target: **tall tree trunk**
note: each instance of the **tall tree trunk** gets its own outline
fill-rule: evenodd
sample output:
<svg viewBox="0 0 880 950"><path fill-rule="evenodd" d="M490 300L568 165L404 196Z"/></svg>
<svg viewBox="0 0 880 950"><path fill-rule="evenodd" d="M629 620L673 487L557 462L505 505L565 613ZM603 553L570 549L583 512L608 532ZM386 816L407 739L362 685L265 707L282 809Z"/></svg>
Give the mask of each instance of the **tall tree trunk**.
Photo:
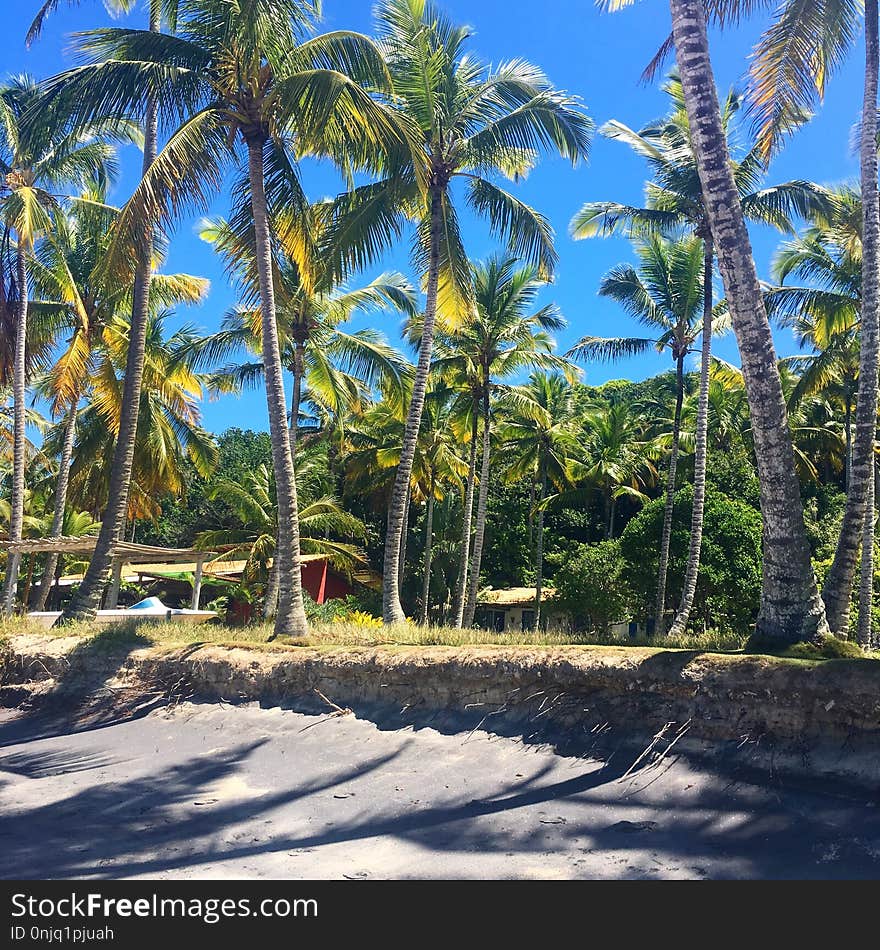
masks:
<svg viewBox="0 0 880 950"><path fill-rule="evenodd" d="M292 400L289 431L289 440L291 457L295 473L298 436L298 424L304 366L304 345L297 341L294 354ZM265 619L271 619L277 616L279 592L280 564L279 558L275 556L268 576L263 614ZM276 554L278 549L279 540L276 535Z"/></svg>
<svg viewBox="0 0 880 950"><path fill-rule="evenodd" d="M273 557L273 562L268 574L263 613L264 619L271 619L275 617L277 612L279 589L279 559L277 556L277 536L276 538L276 556Z"/></svg>
<svg viewBox="0 0 880 950"><path fill-rule="evenodd" d="M665 632L665 610L667 578L676 482L677 465L679 450L681 416L684 391L684 373L683 369L684 353L677 355L676 366L676 399L674 412L672 440L669 463L659 559L657 595L655 609L655 635L663 636Z"/></svg>
<svg viewBox="0 0 880 950"><path fill-rule="evenodd" d="M808 639L827 633L824 605L818 591L810 557L790 431L772 337L751 250L751 246L727 150L709 52L704 5L701 0L670 0L676 56L705 203L739 348L757 456L764 530L762 592L755 639L783 644Z"/></svg>
<svg viewBox="0 0 880 950"><path fill-rule="evenodd" d="M9 538L13 542L22 541L25 483L26 427L26 358L28 299L26 253L20 238L16 254L16 278L19 298L17 311L13 373L13 470ZM13 610L17 588L21 554L9 554L4 588L3 613L9 615Z"/></svg>
<svg viewBox="0 0 880 950"><path fill-rule="evenodd" d="M427 504L425 545L422 592L422 606L420 624L425 627L428 623L429 617L430 586L432 563L434 504L434 493L432 484Z"/></svg>
<svg viewBox="0 0 880 950"><path fill-rule="evenodd" d="M536 487L534 479L534 474L530 474L529 494L528 534L528 550L531 554L534 542L534 517L535 495Z"/></svg>
<svg viewBox="0 0 880 950"><path fill-rule="evenodd" d="M606 539L611 540L613 537L615 523L615 519L617 499L612 495L610 502L609 509L608 523Z"/></svg>
<svg viewBox="0 0 880 950"><path fill-rule="evenodd" d="M299 419L304 371L305 344L297 340L294 351L293 384L291 412L289 432L291 449L291 453L295 462L296 448L298 437Z"/></svg>
<svg viewBox="0 0 880 950"><path fill-rule="evenodd" d="M475 400L472 409L471 436L469 455L469 466L463 501L462 525L459 562L459 569L454 600L454 613L453 626L458 629L462 628L466 603L467 584L469 573L474 494L476 479L477 438L479 413L478 407Z"/></svg>
<svg viewBox="0 0 880 950"><path fill-rule="evenodd" d="M700 561L705 499L709 397L713 303L712 276L713 272L714 250L710 239L704 236L704 297L700 385L695 440L693 505L688 557L680 606L671 630L672 635L682 634L687 628L695 594Z"/></svg>
<svg viewBox="0 0 880 950"><path fill-rule="evenodd" d="M34 571L36 560L36 554L32 553L28 557L28 568L25 585L22 594L22 603L26 611L28 606L32 584Z"/></svg>
<svg viewBox="0 0 880 950"><path fill-rule="evenodd" d="M301 636L307 634L307 621L303 602L297 490L288 429L283 373L277 327L272 269L272 249L267 203L264 186L264 154L265 138L259 134L248 137L248 166L252 213L254 223L261 310L261 339L278 512L278 536L275 557L278 562L278 606L273 635Z"/></svg>
<svg viewBox="0 0 880 950"><path fill-rule="evenodd" d="M547 482L547 469L546 460L542 459L540 463L540 477L537 520L537 536L535 562L536 574L535 617L535 631L540 630L543 584L543 560L544 538L544 513L543 502L546 496Z"/></svg>
<svg viewBox="0 0 880 950"><path fill-rule="evenodd" d="M125 527L142 388L145 344L147 330L155 232L152 227L148 227L137 250L138 258L133 287L131 322L124 377L119 429L114 448L107 502L94 552L80 587L57 623L61 624L94 618L109 580L115 548ZM143 172L144 176L156 158L158 147L158 111L155 96L147 96L144 137ZM149 32L158 33L161 29L160 3L151 2Z"/></svg>
<svg viewBox="0 0 880 950"><path fill-rule="evenodd" d="M873 456L872 473L868 481L865 514L862 536L861 569L859 599L859 610L857 640L864 648L870 649L873 645L872 609L873 601L874 549L876 513L875 506L876 471L876 456Z"/></svg>
<svg viewBox="0 0 880 950"><path fill-rule="evenodd" d="M401 537L398 555L398 596L402 598L403 587L405 576L406 554L410 512L411 508L411 485L407 491L404 515L401 531Z"/></svg>
<svg viewBox="0 0 880 950"><path fill-rule="evenodd" d="M424 404L433 347L440 263L440 251L444 186L435 181L431 185L430 218L430 247L426 302L418 362L414 380L412 396L408 411L400 460L397 468L388 515L383 570L383 619L386 624L402 623L406 619L400 600L399 591L398 562L406 503Z"/></svg>
<svg viewBox="0 0 880 950"><path fill-rule="evenodd" d="M856 408L855 430L846 505L835 557L826 578L823 593L829 626L834 633L846 637L848 631L853 579L860 541L865 523L866 500L874 469L873 448L876 429L878 375L878 354L880 346L880 274L880 209L878 205L877 106L879 49L878 38L878 0L865 0L865 44L866 52L860 154L860 168L862 203L862 284L859 380Z"/></svg>
<svg viewBox="0 0 880 950"><path fill-rule="evenodd" d="M844 428L845 444L845 490L849 492L851 481L852 459L852 408L848 398L845 410Z"/></svg>
<svg viewBox="0 0 880 950"><path fill-rule="evenodd" d="M78 414L78 400L74 400L66 416L59 468L55 486L53 519L50 537L54 539L63 536L63 521L67 502L70 468ZM57 553L50 553L44 566L44 570L34 607L35 611L43 611L55 576L59 557Z"/></svg>
<svg viewBox="0 0 880 950"><path fill-rule="evenodd" d="M463 626L469 628L473 625L479 584L481 562L487 516L487 506L490 474L491 428L490 406L488 381L486 381L482 395L482 417L483 423L481 468L477 507L473 552L471 559L467 601L463 619Z"/></svg>

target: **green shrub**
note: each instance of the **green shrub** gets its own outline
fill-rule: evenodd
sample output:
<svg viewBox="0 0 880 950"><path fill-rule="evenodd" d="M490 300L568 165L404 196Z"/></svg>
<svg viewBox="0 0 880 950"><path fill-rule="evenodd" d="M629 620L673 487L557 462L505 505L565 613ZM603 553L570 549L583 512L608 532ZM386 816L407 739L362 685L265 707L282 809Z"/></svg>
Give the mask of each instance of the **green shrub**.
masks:
<svg viewBox="0 0 880 950"><path fill-rule="evenodd" d="M632 592L623 578L623 562L618 541L611 540L592 544L581 544L558 560L553 582L555 590L553 609L563 611L569 615L574 630L606 630L612 622L629 620L631 614Z"/></svg>
<svg viewBox="0 0 880 950"><path fill-rule="evenodd" d="M762 526L759 512L747 505L707 487L701 557L691 625L745 631L756 619L761 589L761 560ZM653 616L657 585L657 575L665 499L659 498L649 503L626 526L620 540L620 549L623 562L622 578L635 593L634 607L637 617ZM667 606L675 606L681 594L689 544L693 486L687 486L676 493L672 529L667 587Z"/></svg>
<svg viewBox="0 0 880 950"><path fill-rule="evenodd" d="M865 655L861 647L853 641L847 641L830 635L822 638L821 643L809 642L804 642L793 645L783 652L784 656L802 659L832 659L863 658Z"/></svg>

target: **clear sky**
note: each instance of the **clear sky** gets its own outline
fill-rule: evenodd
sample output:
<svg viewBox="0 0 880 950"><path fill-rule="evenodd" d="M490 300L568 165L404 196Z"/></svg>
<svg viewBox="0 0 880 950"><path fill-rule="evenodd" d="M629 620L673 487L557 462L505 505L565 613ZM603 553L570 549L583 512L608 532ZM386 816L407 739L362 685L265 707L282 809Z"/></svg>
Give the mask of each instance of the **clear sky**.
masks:
<svg viewBox="0 0 880 950"><path fill-rule="evenodd" d="M608 15L586 0L446 0L441 4L455 19L473 26L472 50L489 63L522 57L542 67L557 86L580 96L598 127L613 117L635 128L666 112L667 103L659 88L640 85L639 74L669 31L669 8L658 0L646 0L622 12ZM574 171L561 159L545 159L516 193L547 215L556 230L560 261L556 281L545 293L545 301L556 300L568 321L568 328L557 336L562 350L584 335L640 335L639 328L612 303L596 295L601 276L616 264L633 258L628 241L618 238L573 242L568 235L568 223L583 201L609 199L636 203L641 197L647 169L625 146L597 136L589 164ZM850 131L860 112L863 50L860 46L831 85L826 101L809 126L801 130L772 165L768 183L801 177L824 183L855 179L859 168L850 146ZM6 13L0 38L0 62L4 73L28 72L41 79L74 63L68 51L70 32L112 23L99 0L83 0L78 8L60 10L48 22L43 38L26 51L23 38L39 0L5 0ZM166 269L210 277L213 287L205 305L180 312L178 317L211 332L234 299L214 252L195 235L192 221L177 229ZM723 89L742 80L749 53L765 22L760 16L731 31L710 37L717 80ZM227 397L204 404L204 424L215 432L233 425L262 429L267 426L264 396L252 391L239 398ZM668 368L668 358L652 353L615 364L586 366L585 381L597 384L612 378L643 378ZM371 32L372 3L367 0L324 0L325 29L347 28ZM310 163L303 168L307 190L314 199L337 192L339 183L332 170ZM473 259L488 255L495 247L483 224L463 214L466 248ZM759 275L766 278L779 235L765 228L754 228L753 239ZM136 179L141 161L134 149L127 150L113 200L122 204ZM389 266L410 272L405 245L365 275L368 279ZM717 354L738 363L735 341L731 336L716 343ZM141 29L147 19L143 8L116 22ZM777 344L781 356L794 351L789 331L778 331ZM377 327L398 344L398 322L390 317ZM224 214L228 202L220 195L211 211Z"/></svg>

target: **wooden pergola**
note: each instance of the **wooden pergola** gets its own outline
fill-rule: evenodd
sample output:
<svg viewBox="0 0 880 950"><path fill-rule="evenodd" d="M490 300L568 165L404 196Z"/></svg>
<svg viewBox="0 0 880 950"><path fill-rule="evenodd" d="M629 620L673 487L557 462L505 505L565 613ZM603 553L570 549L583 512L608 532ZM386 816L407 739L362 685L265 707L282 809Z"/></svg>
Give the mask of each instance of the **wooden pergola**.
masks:
<svg viewBox="0 0 880 950"><path fill-rule="evenodd" d="M213 556L215 552L192 549L167 548L124 541L119 541L115 547L110 585L108 589L106 606L109 610L117 608L123 566L130 563L146 564L195 562L194 575L191 608L198 611L203 575L203 566L206 559ZM18 542L0 541L0 550L13 554L69 554L88 558L93 555L97 541L97 536L65 537L56 538L24 539Z"/></svg>

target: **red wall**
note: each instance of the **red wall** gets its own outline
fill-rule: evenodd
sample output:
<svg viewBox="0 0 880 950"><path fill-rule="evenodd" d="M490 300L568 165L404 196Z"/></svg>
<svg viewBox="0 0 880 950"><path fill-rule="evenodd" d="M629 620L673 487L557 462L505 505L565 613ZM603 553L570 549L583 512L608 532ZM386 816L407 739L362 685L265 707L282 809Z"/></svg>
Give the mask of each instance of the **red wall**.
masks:
<svg viewBox="0 0 880 950"><path fill-rule="evenodd" d="M327 600L345 597L353 592L353 588L344 576L337 573L324 561L316 561L305 562L302 567L302 582L304 588L316 603L323 604Z"/></svg>

